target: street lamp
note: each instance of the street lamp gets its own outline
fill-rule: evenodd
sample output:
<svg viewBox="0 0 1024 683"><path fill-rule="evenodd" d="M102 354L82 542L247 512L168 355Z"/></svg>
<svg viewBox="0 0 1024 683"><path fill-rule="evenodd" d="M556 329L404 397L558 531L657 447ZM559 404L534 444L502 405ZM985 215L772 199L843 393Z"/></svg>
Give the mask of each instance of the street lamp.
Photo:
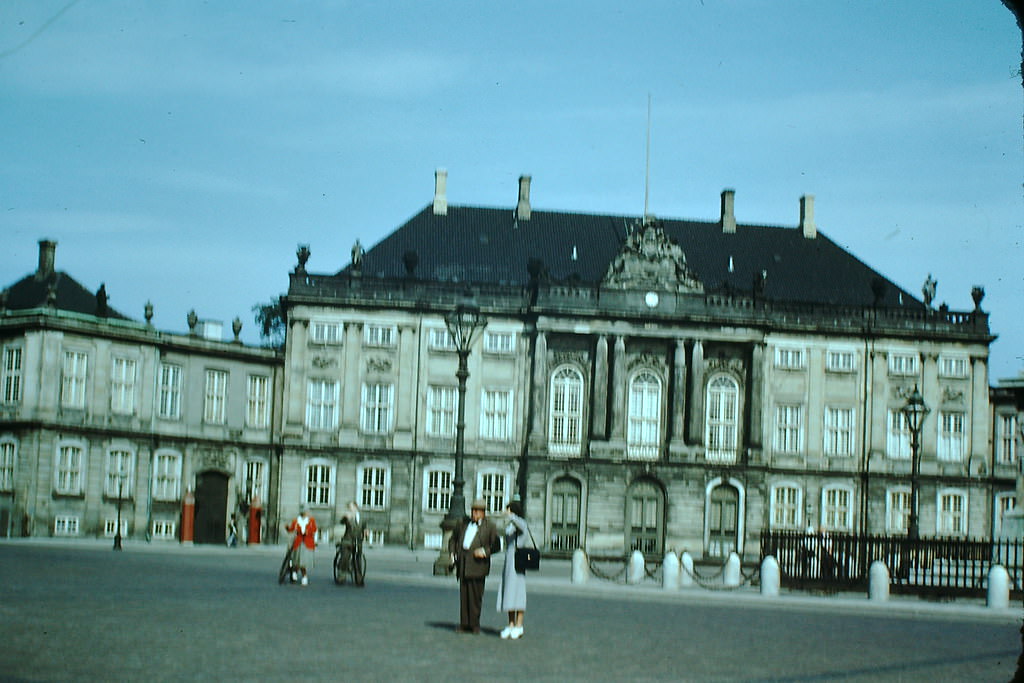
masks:
<svg viewBox="0 0 1024 683"><path fill-rule="evenodd" d="M117 481L118 485L116 507L117 514L115 535L112 549L118 551L122 550L121 519L121 509L123 494L124 473L121 464L119 463L117 474Z"/></svg>
<svg viewBox="0 0 1024 683"><path fill-rule="evenodd" d="M910 540L919 540L918 506L918 498L920 459L920 438L923 422L930 410L925 404L917 384L901 410L911 434L911 455L912 459L911 476L911 491L910 510L907 535Z"/></svg>
<svg viewBox="0 0 1024 683"><path fill-rule="evenodd" d="M434 568L434 574L447 574L451 570L447 548L447 540L458 522L465 517L464 477L463 472L465 421L465 406L466 384L469 376L468 365L468 357L474 338L486 325L486 320L471 294L467 292L452 311L445 316L445 322L459 359L456 375L458 382L458 395L455 452L455 468L449 509L441 524L444 532L441 551Z"/></svg>

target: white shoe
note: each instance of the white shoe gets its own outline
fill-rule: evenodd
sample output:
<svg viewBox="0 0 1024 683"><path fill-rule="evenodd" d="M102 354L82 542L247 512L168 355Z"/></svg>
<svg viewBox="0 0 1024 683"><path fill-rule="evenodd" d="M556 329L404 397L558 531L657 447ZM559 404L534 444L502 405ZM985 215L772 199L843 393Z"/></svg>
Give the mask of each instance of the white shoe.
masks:
<svg viewBox="0 0 1024 683"><path fill-rule="evenodd" d="M299 577L299 576L298 572L292 572L291 577L292 584L298 581Z"/></svg>
<svg viewBox="0 0 1024 683"><path fill-rule="evenodd" d="M523 627L512 627L509 637L511 639L518 639L522 637L524 632Z"/></svg>
<svg viewBox="0 0 1024 683"><path fill-rule="evenodd" d="M500 637L503 639L508 639L515 627L509 625L504 628L500 633Z"/></svg>
<svg viewBox="0 0 1024 683"><path fill-rule="evenodd" d="M301 585L304 585L302 586L308 585L308 578L307 576L303 576L301 580Z"/></svg>

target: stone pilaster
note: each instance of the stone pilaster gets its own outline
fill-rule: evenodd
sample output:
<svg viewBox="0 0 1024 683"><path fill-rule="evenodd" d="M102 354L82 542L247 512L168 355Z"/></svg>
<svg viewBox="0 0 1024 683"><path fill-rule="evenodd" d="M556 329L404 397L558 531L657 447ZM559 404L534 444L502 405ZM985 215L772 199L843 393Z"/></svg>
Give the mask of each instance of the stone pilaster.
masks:
<svg viewBox="0 0 1024 683"><path fill-rule="evenodd" d="M531 400L533 407L533 423L531 440L534 446L546 444L547 440L547 412L546 400L548 383L547 350L546 333L538 331L535 338L534 349L533 387Z"/></svg>
<svg viewBox="0 0 1024 683"><path fill-rule="evenodd" d="M626 376L625 343L624 336L616 336L614 351L612 418L612 428L611 437L616 440L625 442L625 422Z"/></svg>
<svg viewBox="0 0 1024 683"><path fill-rule="evenodd" d="M674 368L673 383L674 389L671 439L673 443L683 444L685 437L686 384L687 376L685 339L677 339L673 359Z"/></svg>
<svg viewBox="0 0 1024 683"><path fill-rule="evenodd" d="M608 344L606 335L600 335L597 340L596 347L593 396L593 425L592 434L595 439L605 439L607 434L607 398L609 373L608 368Z"/></svg>
<svg viewBox="0 0 1024 683"><path fill-rule="evenodd" d="M704 437L703 433L704 387L704 354L702 340L695 340L691 352L691 379L689 439L692 444L702 444Z"/></svg>
<svg viewBox="0 0 1024 683"><path fill-rule="evenodd" d="M757 343L753 345L751 356L750 380L750 399L751 403L749 407L750 421L748 432L748 441L751 448L760 449L764 444L763 423L763 411L765 403L764 381L765 373L765 348L764 344Z"/></svg>

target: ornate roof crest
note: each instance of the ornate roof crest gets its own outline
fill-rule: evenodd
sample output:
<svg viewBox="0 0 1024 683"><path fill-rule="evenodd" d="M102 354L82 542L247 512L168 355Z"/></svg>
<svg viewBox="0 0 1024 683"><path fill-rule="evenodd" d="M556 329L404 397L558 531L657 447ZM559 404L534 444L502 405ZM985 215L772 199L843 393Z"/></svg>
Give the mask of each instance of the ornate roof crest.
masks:
<svg viewBox="0 0 1024 683"><path fill-rule="evenodd" d="M651 218L635 225L627 237L619 254L610 265L603 282L606 287L622 289L655 289L665 291L690 292L703 292L703 285L686 263L686 257L680 246L666 235L662 227Z"/></svg>

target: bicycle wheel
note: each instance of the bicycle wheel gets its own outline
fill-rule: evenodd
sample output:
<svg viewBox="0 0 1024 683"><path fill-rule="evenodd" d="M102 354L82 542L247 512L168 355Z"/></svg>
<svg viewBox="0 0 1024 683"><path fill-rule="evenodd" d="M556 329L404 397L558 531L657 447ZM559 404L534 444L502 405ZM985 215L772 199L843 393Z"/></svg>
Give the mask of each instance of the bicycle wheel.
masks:
<svg viewBox="0 0 1024 683"><path fill-rule="evenodd" d="M279 584L283 584L288 579L289 579L292 572L291 559L292 554L291 552L291 548L287 548L286 552L279 571Z"/></svg>
<svg viewBox="0 0 1024 683"><path fill-rule="evenodd" d="M343 584L345 581L345 573L342 562L343 554L341 547L338 547L333 562L333 574L334 582L339 585Z"/></svg>
<svg viewBox="0 0 1024 683"><path fill-rule="evenodd" d="M364 554L361 551L356 553L352 563L352 576L354 584L358 586L364 585L365 574L366 570L366 559Z"/></svg>

